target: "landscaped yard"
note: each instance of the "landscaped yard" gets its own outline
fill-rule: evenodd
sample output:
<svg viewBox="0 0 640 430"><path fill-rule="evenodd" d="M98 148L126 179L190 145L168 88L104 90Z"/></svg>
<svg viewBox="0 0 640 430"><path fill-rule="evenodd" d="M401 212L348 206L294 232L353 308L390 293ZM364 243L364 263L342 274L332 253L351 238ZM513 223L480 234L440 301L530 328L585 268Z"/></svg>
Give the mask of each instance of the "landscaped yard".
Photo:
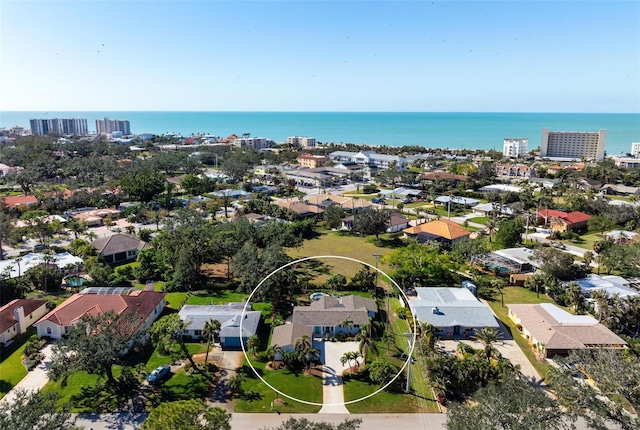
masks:
<svg viewBox="0 0 640 430"><path fill-rule="evenodd" d="M406 370L398 378L393 385L394 389L383 391L362 401L347 405L347 407L351 413L405 413L409 412L422 413L437 413L439 410L432 391L425 378L420 360L416 360L412 366L411 381L412 394L406 394L402 388L406 382ZM390 302L392 330L395 335L395 343L388 351L386 344L380 341L376 342L378 349L378 356L388 358L390 362L398 368L402 367L406 361L409 349L408 337L403 335L409 332L409 327L406 320L401 319L396 316L396 312L401 303L393 297ZM350 378L345 381L344 390L345 401L354 400L369 395L380 388L366 381ZM371 357L366 361L370 362L374 357ZM418 354L414 354L415 359Z"/></svg>
<svg viewBox="0 0 640 430"><path fill-rule="evenodd" d="M260 380L246 364L242 369L246 376L246 380L242 387L245 394L233 400L234 412L270 412L272 405L280 413L316 413L320 410L320 406L310 405L291 400L276 393ZM273 370L265 370L265 364L253 359L252 364L265 380L274 387L290 396L303 400L316 403L323 403L322 376L306 375L300 373L295 374L287 369ZM275 401L280 398L283 402Z"/></svg>
<svg viewBox="0 0 640 430"><path fill-rule="evenodd" d="M35 327L30 327L26 333L15 338L12 344L4 348L0 349L0 399L28 374L27 370L21 362L25 344L36 331Z"/></svg>

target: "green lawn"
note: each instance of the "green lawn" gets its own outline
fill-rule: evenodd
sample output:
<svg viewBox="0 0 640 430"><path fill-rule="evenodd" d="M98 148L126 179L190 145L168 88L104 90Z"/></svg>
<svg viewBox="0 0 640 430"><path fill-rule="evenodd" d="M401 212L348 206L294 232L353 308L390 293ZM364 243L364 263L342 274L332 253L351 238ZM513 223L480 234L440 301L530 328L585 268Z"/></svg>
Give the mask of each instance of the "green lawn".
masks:
<svg viewBox="0 0 640 430"><path fill-rule="evenodd" d="M333 255L354 258L370 264L375 267L376 261L374 254L385 255L391 253L392 249L384 247L378 247L364 238L338 232L331 231L320 235L316 238L304 241L301 247L287 250L288 255L295 259L313 256L322 256ZM347 277L351 277L362 268L361 264L349 260L337 258L328 258L324 259L313 260L319 275L314 280L317 284L323 282L329 277L328 273L340 273ZM390 268L380 262L379 267L384 272ZM322 264L317 265L316 260Z"/></svg>
<svg viewBox="0 0 640 430"><path fill-rule="evenodd" d="M468 221L474 223L484 224L488 222L489 218L485 216L478 216L480 217L469 218Z"/></svg>
<svg viewBox="0 0 640 430"><path fill-rule="evenodd" d="M242 369L246 376L246 380L242 387L244 393L253 392L252 396L240 396L233 399L234 412L270 412L272 403L276 398L282 399L285 403L275 402L274 409L281 413L316 413L320 410L320 406L310 405L294 401L282 396L275 392L262 382L246 364ZM323 403L322 376L304 375L300 373L295 374L286 369L274 370L265 370L265 364L254 360L252 364L265 380L274 387L290 396L310 402Z"/></svg>
<svg viewBox="0 0 640 430"><path fill-rule="evenodd" d="M26 333L15 338L12 344L4 348L0 349L0 399L19 382L26 376L28 372L22 363L22 356L24 352L24 346L31 336L36 333L35 327L30 327Z"/></svg>
<svg viewBox="0 0 640 430"><path fill-rule="evenodd" d="M351 413L437 413L439 410L432 391L425 378L420 361L416 360L412 367L411 380L412 394L405 394L402 387L406 382L406 369L390 388L366 399L346 406ZM401 303L396 299L390 299L392 330L396 334L395 343L388 351L386 345L380 341L376 342L378 349L378 356L385 357L398 368L403 367L405 360L409 349L408 338L401 334L409 332L409 327L406 320L402 320L395 315ZM349 401L361 398L374 392L380 388L364 380L346 378L344 388L345 401ZM370 353L369 363L375 354ZM414 353L414 358L418 356Z"/></svg>

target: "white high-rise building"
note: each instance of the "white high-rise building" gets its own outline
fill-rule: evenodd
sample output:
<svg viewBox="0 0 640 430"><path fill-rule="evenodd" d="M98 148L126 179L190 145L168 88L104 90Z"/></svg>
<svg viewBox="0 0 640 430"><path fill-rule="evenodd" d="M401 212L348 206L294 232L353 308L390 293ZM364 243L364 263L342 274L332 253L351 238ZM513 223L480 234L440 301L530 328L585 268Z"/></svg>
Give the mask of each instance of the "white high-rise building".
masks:
<svg viewBox="0 0 640 430"><path fill-rule="evenodd" d="M84 135L88 134L87 119L77 118L49 118L47 119L30 119L30 126L32 134L42 135L46 135L50 133L61 135L70 134Z"/></svg>
<svg viewBox="0 0 640 430"><path fill-rule="evenodd" d="M547 128L543 128L540 150L540 158L561 158L580 159L584 158L588 160L599 161L604 158L605 146L607 130L602 129L597 132L575 132L551 131Z"/></svg>
<svg viewBox="0 0 640 430"><path fill-rule="evenodd" d="M636 158L640 158L640 142L633 142L631 148L631 152L632 156Z"/></svg>
<svg viewBox="0 0 640 430"><path fill-rule="evenodd" d="M527 152L528 138L505 138L503 144L503 156L516 158L525 156Z"/></svg>
<svg viewBox="0 0 640 430"><path fill-rule="evenodd" d="M296 136L292 137L288 137L287 140L287 144L294 145L298 145L304 148L314 148L316 145L316 139L313 137L303 137Z"/></svg>
<svg viewBox="0 0 640 430"><path fill-rule="evenodd" d="M96 132L99 134L108 134L118 131L123 133L123 135L131 135L130 124L128 120L113 120L106 117L103 119L96 119Z"/></svg>

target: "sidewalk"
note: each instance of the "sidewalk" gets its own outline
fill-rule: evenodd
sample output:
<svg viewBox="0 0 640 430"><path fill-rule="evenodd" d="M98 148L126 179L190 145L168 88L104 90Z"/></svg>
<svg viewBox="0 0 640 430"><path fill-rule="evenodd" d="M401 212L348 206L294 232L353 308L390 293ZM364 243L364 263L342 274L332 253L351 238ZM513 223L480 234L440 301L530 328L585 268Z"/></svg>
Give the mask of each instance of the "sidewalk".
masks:
<svg viewBox="0 0 640 430"><path fill-rule="evenodd" d="M15 391L18 389L23 389L29 391L39 391L48 381L48 377L47 373L51 362L52 352L52 344L47 344L41 351L45 356L42 362L35 368L31 371L15 386L6 394L0 402L13 402L15 395Z"/></svg>

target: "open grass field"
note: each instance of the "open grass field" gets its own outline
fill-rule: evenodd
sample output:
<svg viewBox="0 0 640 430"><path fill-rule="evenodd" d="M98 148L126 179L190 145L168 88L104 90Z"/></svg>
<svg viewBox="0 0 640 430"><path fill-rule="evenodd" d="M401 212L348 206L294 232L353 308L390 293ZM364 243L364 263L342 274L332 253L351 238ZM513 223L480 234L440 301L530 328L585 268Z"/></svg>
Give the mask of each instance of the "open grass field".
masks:
<svg viewBox="0 0 640 430"><path fill-rule="evenodd" d="M275 392L260 380L246 364L242 369L247 378L242 387L245 394L233 399L234 412L270 412L273 403L274 409L281 413L316 413L320 410L320 406L310 405L294 401L282 396ZM264 363L254 360L252 364L265 380L274 387L290 396L314 403L323 403L322 380L322 375L304 375L300 373L294 373L286 369L274 370L267 370ZM275 400L280 398L283 402Z"/></svg>
<svg viewBox="0 0 640 430"><path fill-rule="evenodd" d="M27 371L21 360L24 352L24 345L32 335L36 333L35 327L30 327L26 333L15 338L12 344L1 349L0 356L0 399L27 375Z"/></svg>
<svg viewBox="0 0 640 430"><path fill-rule="evenodd" d="M376 246L364 238L357 237L353 235L330 231L321 234L316 238L304 241L302 247L286 250L289 256L295 259L313 256L339 256L353 258L370 264L375 267L376 261L374 254L387 255L393 251L389 248ZM323 263L317 267L318 276L313 281L318 285L324 282L331 274L340 273L347 277L351 277L362 268L362 264L341 258L323 258L316 261ZM384 271L390 269L381 262L378 267Z"/></svg>

